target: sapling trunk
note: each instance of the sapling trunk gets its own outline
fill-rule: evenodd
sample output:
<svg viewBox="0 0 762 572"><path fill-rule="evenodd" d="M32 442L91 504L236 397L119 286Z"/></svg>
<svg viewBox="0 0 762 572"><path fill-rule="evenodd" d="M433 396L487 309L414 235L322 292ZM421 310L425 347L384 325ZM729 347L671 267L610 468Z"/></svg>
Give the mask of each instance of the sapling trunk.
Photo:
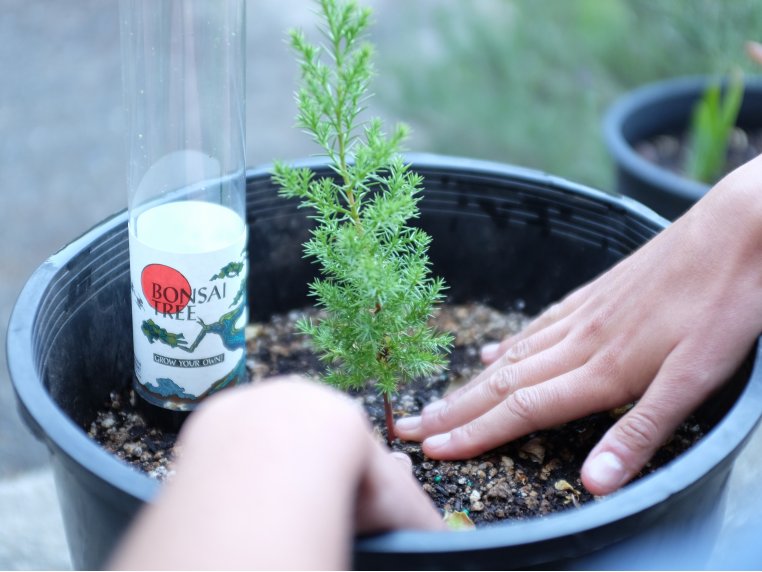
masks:
<svg viewBox="0 0 762 572"><path fill-rule="evenodd" d="M311 208L317 224L305 246L305 255L319 263L322 276L311 284L310 291L326 314L317 324L303 319L297 327L311 337L313 345L328 368L323 380L344 389L364 387L371 380L383 397L389 444L394 438L393 414L389 398L401 383L433 373L443 366L453 337L435 331L427 324L436 304L443 298L444 281L432 277L427 252L431 237L408 223L417 217L423 178L409 170L398 151L408 129L398 125L389 136L384 134L380 119L361 120L372 74L371 46L361 40L371 14L352 1L340 4L335 0L320 0L325 46L310 45L301 32L291 32L291 45L300 57L302 84L297 93L298 123L324 149L334 176L315 178L311 170L275 164L273 178L281 187L280 196L300 199L302 206Z"/></svg>
<svg viewBox="0 0 762 572"><path fill-rule="evenodd" d="M393 442L396 438L396 433L394 427L394 421L393 412L390 400L388 394L384 393L383 397L385 416L385 420L387 428L387 444L391 447Z"/></svg>

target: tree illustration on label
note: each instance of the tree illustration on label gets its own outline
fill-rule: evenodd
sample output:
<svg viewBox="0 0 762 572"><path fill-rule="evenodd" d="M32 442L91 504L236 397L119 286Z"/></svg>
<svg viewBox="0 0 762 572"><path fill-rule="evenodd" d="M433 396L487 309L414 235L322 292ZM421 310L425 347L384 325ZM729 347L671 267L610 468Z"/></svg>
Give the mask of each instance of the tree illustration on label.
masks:
<svg viewBox="0 0 762 572"><path fill-rule="evenodd" d="M244 265L243 262L231 262L221 268L219 272L211 277L209 281L213 281L218 279L238 277L243 269Z"/></svg>
<svg viewBox="0 0 762 572"><path fill-rule="evenodd" d="M173 348L187 349L187 343L184 338L184 334L180 333L171 333L157 325L153 320L150 319L143 322L141 328L142 331L152 345L157 340L158 340Z"/></svg>
<svg viewBox="0 0 762 572"><path fill-rule="evenodd" d="M208 324L200 318L196 318L196 323L202 327L193 343L189 346L184 334L169 332L151 320L144 320L140 329L151 344L158 341L170 347L193 353L207 334L217 334L226 350L234 351L245 347L244 330L235 325L242 316L246 305L241 303L238 307L220 316L214 323ZM178 271L162 264L150 264L144 268L141 278L143 291L149 304L157 311L168 314L182 311L196 295L185 277ZM240 274L243 267L231 262L220 270L218 277L234 277ZM246 288L246 281L243 280L235 301L239 301ZM230 272L234 276L227 276Z"/></svg>
<svg viewBox="0 0 762 572"><path fill-rule="evenodd" d="M152 263L145 266L140 275L142 293L153 317L143 316L139 330L150 345L163 345L194 357L183 358L175 354L152 353L150 363L155 374L142 381L144 389L156 398L171 398L196 401L230 385L234 385L246 379L245 352L232 363L221 376L217 373L197 395L184 388L185 384L177 380L178 370L189 371L227 365L233 352L245 350L244 327L236 325L246 314L246 297L245 248L239 260L226 263L206 283L192 285L183 273L165 264ZM216 339L222 353L210 354L208 350L216 346L205 343L205 354L196 358L195 353L202 341L211 336ZM221 304L227 305L229 284L238 288L227 312Z"/></svg>
<svg viewBox="0 0 762 572"><path fill-rule="evenodd" d="M219 335L224 348L232 351L243 348L245 344L245 330L236 326L236 322L243 316L245 305L241 304L235 309L221 316L216 322L208 324L199 318L197 322L202 328L194 342L189 346L182 333L172 333L159 326L151 319L143 321L141 328L142 332L151 343L159 341L171 347L176 348L192 353L208 333Z"/></svg>

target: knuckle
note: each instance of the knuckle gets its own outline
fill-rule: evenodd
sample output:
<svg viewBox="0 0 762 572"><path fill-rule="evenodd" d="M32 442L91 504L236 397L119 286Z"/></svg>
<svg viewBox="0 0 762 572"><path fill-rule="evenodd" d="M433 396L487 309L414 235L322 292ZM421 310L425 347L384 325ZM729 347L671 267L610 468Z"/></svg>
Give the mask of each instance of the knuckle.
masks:
<svg viewBox="0 0 762 572"><path fill-rule="evenodd" d="M601 352L597 357L594 366L594 370L596 374L604 378L611 379L619 378L618 377L622 370L621 361L621 352L616 348L610 348Z"/></svg>
<svg viewBox="0 0 762 572"><path fill-rule="evenodd" d="M507 363L516 362L524 359L531 353L531 346L528 339L524 339L518 341L508 348L504 355L504 358Z"/></svg>
<svg viewBox="0 0 762 572"><path fill-rule="evenodd" d="M491 401L497 401L502 399L511 392L515 384L515 376L513 368L507 367L501 367L492 374L484 385L485 397Z"/></svg>
<svg viewBox="0 0 762 572"><path fill-rule="evenodd" d="M656 420L648 413L635 409L625 416L616 427L616 438L629 449L636 452L641 452L650 450L658 445L659 426Z"/></svg>
<svg viewBox="0 0 762 572"><path fill-rule="evenodd" d="M717 377L710 364L698 363L688 364L685 367L677 369L672 373L672 379L675 387L684 388L694 388L703 393L707 392L716 382Z"/></svg>
<svg viewBox="0 0 762 572"><path fill-rule="evenodd" d="M459 441L463 443L474 443L479 441L483 437L483 433L481 425L478 421L473 421L475 422L468 423L462 426L453 432L454 437Z"/></svg>
<svg viewBox="0 0 762 572"><path fill-rule="evenodd" d="M485 422L483 418L479 418L457 429L452 432L453 446L459 451L459 455L466 457L473 457L482 453L495 446L490 439L491 427Z"/></svg>
<svg viewBox="0 0 762 572"><path fill-rule="evenodd" d="M538 410L539 402L537 393L533 387L529 387L519 389L508 396L503 403L508 415L514 418L517 418L529 423L533 422Z"/></svg>
<svg viewBox="0 0 762 572"><path fill-rule="evenodd" d="M581 336L585 339L595 339L599 337L611 320L612 308L605 307L597 310L581 327Z"/></svg>
<svg viewBox="0 0 762 572"><path fill-rule="evenodd" d="M604 320L602 315L597 314L585 323L582 328L581 334L583 338L596 338L602 330L604 326Z"/></svg>

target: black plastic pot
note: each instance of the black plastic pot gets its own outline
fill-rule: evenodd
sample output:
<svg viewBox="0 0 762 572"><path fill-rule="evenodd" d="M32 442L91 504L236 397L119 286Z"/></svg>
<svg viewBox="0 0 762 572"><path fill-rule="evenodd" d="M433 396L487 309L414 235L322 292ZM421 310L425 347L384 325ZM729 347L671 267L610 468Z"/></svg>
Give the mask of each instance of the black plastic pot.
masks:
<svg viewBox="0 0 762 572"><path fill-rule="evenodd" d="M100 567L136 510L156 494L159 484L123 464L91 441L83 431L111 390L130 382L132 365L126 213L107 220L53 256L34 273L21 294L12 315L8 337L9 366L21 410L33 432L49 446L74 566L91 569ZM357 540L354 564L362 568L524 568L529 566L636 567L669 566L671 556L698 568L693 558L711 548L721 508L722 490L733 459L759 419L762 400L762 374L752 354L741 371L699 414L717 425L698 445L659 471L598 502L554 516L487 527L468 533L430 533L405 531ZM630 199L614 197L533 171L478 161L411 154L412 166L426 178L420 223L434 238L431 255L437 273L446 278L454 301L479 299L501 307L521 306L532 314L614 264L665 226L666 221ZM293 203L278 198L266 168L248 172L248 209L251 272L249 298L254 320L307 304L307 284L315 267L302 257L301 244L309 231L306 217ZM668 538L687 538L694 544L689 553L675 553ZM327 174L324 165L312 165Z"/></svg>
<svg viewBox="0 0 762 572"><path fill-rule="evenodd" d="M646 85L624 95L614 103L605 115L603 125L605 143L616 164L617 180L617 191L642 202L670 220L674 220L686 211L710 189L708 185L679 175L648 161L634 150L638 143L660 135L680 135L685 133L690 123L693 108L712 79L706 76L677 78ZM762 127L762 78L746 77L744 97L736 124L750 130Z"/></svg>

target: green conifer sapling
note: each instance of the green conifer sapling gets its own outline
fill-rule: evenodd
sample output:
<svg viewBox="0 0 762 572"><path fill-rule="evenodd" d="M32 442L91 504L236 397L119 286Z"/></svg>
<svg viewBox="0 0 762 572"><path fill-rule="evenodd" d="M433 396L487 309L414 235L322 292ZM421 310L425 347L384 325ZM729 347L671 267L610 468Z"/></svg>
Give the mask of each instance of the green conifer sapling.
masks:
<svg viewBox="0 0 762 572"><path fill-rule="evenodd" d="M394 440L393 417L390 401L399 384L432 373L443 366L453 337L437 332L427 324L436 304L443 298L444 281L432 277L427 252L431 239L425 232L408 224L417 217L423 179L406 166L398 150L408 131L400 125L387 137L378 118L363 123L361 119L372 74L372 47L362 39L370 18L370 10L359 8L354 1L339 4L334 0L320 0L324 46L311 45L300 30L290 33L291 44L300 59L302 84L297 93L298 112L297 123L325 150L335 177L316 178L311 170L276 164L273 175L283 197L300 199L302 207L311 207L317 224L305 246L305 254L320 264L322 276L310 284L310 291L326 314L318 323L300 320L298 328L309 335L322 360L328 364L325 381L344 389L363 387L373 381L384 399L388 442Z"/></svg>

